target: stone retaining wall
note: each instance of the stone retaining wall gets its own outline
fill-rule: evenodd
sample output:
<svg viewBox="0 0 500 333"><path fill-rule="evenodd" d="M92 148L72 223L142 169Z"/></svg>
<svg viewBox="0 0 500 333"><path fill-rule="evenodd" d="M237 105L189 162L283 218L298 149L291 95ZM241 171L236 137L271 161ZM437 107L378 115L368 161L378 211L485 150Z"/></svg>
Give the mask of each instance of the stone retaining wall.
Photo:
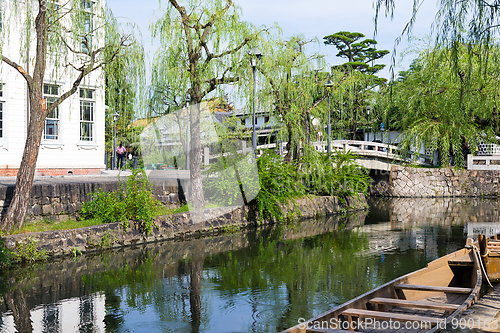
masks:
<svg viewBox="0 0 500 333"><path fill-rule="evenodd" d="M500 196L500 171L496 170L458 170L450 168L416 168L397 166L393 166L390 171L386 171L384 175L379 176L371 190L371 195L377 195L395 197L452 197L469 196L473 197L488 196Z"/></svg>
<svg viewBox="0 0 500 333"><path fill-rule="evenodd" d="M49 219L59 221L68 219L73 214L81 209L83 203L89 201L91 198L90 194L100 189L105 192L118 190L122 181L125 186L126 179L119 180L113 177L109 179L104 178L102 179L98 178L94 181L89 181L67 178L52 178L44 180L35 181L32 191L30 205L27 212L26 221L41 219ZM179 203L179 190L178 181L174 179L167 179L160 182L153 182L153 193L158 200L167 206L177 206ZM6 211L12 198L15 186L14 184L0 184L0 218Z"/></svg>
<svg viewBox="0 0 500 333"><path fill-rule="evenodd" d="M77 229L4 236L0 238L10 250L16 251L16 242L36 241L38 250L46 250L52 256L71 254L76 248L82 252L91 252L110 247L114 248L176 239L183 239L210 234L218 230L227 230L233 228L244 228L257 224L255 213L246 207L232 208L220 208L208 209L194 213L181 213L160 217L155 222L155 226L149 236L144 232L142 224L131 220L129 228L125 231L120 223L114 223ZM342 208L336 197L314 197L297 200L293 205L302 218L337 214ZM366 199L362 194L359 198L349 198L347 204L349 210L353 211L367 208ZM274 221L265 221L262 223L271 223ZM193 223L197 220L203 222ZM200 218L200 215L207 219Z"/></svg>

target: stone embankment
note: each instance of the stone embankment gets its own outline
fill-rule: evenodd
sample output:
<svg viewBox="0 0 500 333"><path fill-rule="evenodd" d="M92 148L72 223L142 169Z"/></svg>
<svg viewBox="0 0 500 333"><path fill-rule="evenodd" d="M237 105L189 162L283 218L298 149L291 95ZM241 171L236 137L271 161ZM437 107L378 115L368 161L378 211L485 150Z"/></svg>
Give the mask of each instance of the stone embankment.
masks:
<svg viewBox="0 0 500 333"><path fill-rule="evenodd" d="M500 196L500 171L490 170L479 171L473 170L458 170L450 168L417 168L397 166L392 166L391 170L379 172L374 178L375 182L370 194L391 197L465 197Z"/></svg>
<svg viewBox="0 0 500 333"><path fill-rule="evenodd" d="M32 190L30 205L27 212L27 221L45 219L60 221L68 219L72 215L80 210L83 203L89 201L93 192L101 190L105 192L118 190L121 186L125 186L126 181L125 177L86 177L70 176L68 177L40 177L35 180ZM179 202L179 196L183 195L181 187L177 179L163 179L152 182L153 187L152 190L157 200L168 206L178 206ZM15 179L9 179L5 178L0 181L0 218L6 211L12 198L15 186Z"/></svg>
<svg viewBox="0 0 500 333"><path fill-rule="evenodd" d="M0 238L10 250L16 251L17 243L36 242L37 250L46 250L50 256L67 255L77 251L86 252L98 251L104 248L115 248L162 241L198 237L224 231L243 229L260 224L255 212L246 207L228 207L208 209L199 212L181 213L160 217L156 220L152 232L148 235L144 230L142 223L133 220L126 231L120 223L114 223L77 229L34 233L4 236ZM340 205L336 197L314 197L310 198L304 198L294 202L286 211L294 210L294 216L305 218L334 215L345 211L344 206ZM366 199L361 193L359 198L348 198L347 205L349 212L367 208ZM262 221L262 224L270 224L276 221Z"/></svg>

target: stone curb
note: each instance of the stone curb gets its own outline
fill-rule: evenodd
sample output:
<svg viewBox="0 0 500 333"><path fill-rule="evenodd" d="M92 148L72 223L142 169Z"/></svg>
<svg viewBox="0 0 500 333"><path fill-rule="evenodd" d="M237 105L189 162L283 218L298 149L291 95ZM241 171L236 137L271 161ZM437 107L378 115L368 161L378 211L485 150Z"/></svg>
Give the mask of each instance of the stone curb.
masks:
<svg viewBox="0 0 500 333"><path fill-rule="evenodd" d="M218 233L234 226L243 229L257 224L256 219L248 216L253 216L256 214L245 206L208 209L199 212L181 213L160 217L156 220L152 232L147 236L141 223L137 221L129 221L129 228L125 232L120 222L69 230L52 231L4 236L0 238L11 251L16 251L16 243L21 242L25 243L33 240L37 242L37 250L46 250L49 256L56 256L69 255L78 250L83 253L97 251L107 248L117 248L141 244L151 243L169 240L184 239ZM295 209L299 212L300 218L306 218L337 214L343 210L336 197L313 197L298 199L290 210ZM350 211L366 209L367 205L365 196L361 194L359 198L348 198L347 203ZM271 224L277 221L265 221L261 224Z"/></svg>

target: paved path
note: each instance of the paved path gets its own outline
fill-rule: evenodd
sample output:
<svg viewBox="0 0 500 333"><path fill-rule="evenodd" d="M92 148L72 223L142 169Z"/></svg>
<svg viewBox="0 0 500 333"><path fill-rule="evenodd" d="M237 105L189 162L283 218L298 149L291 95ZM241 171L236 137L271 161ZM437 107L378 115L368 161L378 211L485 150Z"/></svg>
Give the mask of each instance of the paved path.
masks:
<svg viewBox="0 0 500 333"><path fill-rule="evenodd" d="M107 180L116 180L119 175L122 179L132 174L130 170L118 171L120 170L103 170L100 174L92 175L76 175L54 176L39 176L34 178L34 184L43 184L66 183L75 183L96 182L96 180L104 181ZM190 179L189 170L182 170L168 169L166 170L146 170L146 173L150 179L154 184L157 181L168 179ZM11 185L15 185L16 177L0 177L0 185L8 186Z"/></svg>
<svg viewBox="0 0 500 333"><path fill-rule="evenodd" d="M489 332L500 332L500 285L496 285L489 293L485 295L476 303L454 322L448 325L447 329L446 329L441 332L451 333L455 333L459 332L464 333Z"/></svg>

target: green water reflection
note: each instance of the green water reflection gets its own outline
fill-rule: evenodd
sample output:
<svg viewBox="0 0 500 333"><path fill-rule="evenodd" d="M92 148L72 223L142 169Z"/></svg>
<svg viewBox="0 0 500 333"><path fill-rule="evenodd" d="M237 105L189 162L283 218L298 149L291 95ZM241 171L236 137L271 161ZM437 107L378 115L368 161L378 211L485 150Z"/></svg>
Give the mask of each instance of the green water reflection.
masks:
<svg viewBox="0 0 500 333"><path fill-rule="evenodd" d="M0 332L21 331L64 332L276 332L296 324L299 318L310 318L388 281L402 275L425 266L427 262L460 248L464 245L463 220L472 218L464 215L465 202L430 204L427 216L421 208L423 202L404 203L411 207L418 207L420 213L400 209L405 205L400 201L395 204L374 202L369 215L361 213L345 218L334 218L307 221L286 226L264 228L241 233L175 243L170 242L82 257L78 261L62 259L32 268L19 269L3 273L1 279ZM471 205L475 218L484 205ZM461 205L454 217L450 215L456 205ZM437 206L445 208L445 216L438 211Z"/></svg>

